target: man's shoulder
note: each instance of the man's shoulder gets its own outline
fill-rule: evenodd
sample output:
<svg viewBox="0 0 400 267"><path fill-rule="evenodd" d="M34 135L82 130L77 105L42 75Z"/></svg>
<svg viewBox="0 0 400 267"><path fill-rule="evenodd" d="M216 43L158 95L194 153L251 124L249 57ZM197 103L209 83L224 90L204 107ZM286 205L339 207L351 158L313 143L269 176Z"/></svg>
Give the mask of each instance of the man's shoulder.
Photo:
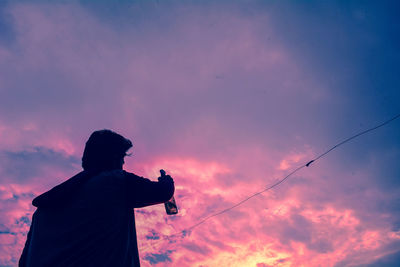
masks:
<svg viewBox="0 0 400 267"><path fill-rule="evenodd" d="M128 172L124 170L111 170L109 171L105 171L97 174L96 177L92 177L95 179L91 179L92 184L93 183L111 183L116 185L119 184L124 184L127 182L146 180L142 177L130 172Z"/></svg>
<svg viewBox="0 0 400 267"><path fill-rule="evenodd" d="M77 174L46 192L38 196L32 201L32 205L36 207L51 207L63 202L64 200L69 198L69 196L73 194L71 193L76 191L76 189L86 182L89 177L86 172L80 172Z"/></svg>
<svg viewBox="0 0 400 267"><path fill-rule="evenodd" d="M96 176L99 177L103 177L118 178L122 179L131 178L144 178L131 172L128 172L124 170L108 170L110 171L105 171L97 174Z"/></svg>
<svg viewBox="0 0 400 267"><path fill-rule="evenodd" d="M128 171L123 170L123 175L128 178L139 179L144 179L144 178L131 172L126 172Z"/></svg>
<svg viewBox="0 0 400 267"><path fill-rule="evenodd" d="M123 171L124 170L108 170L110 171L105 171L98 173L93 177L91 178L89 182L94 183L99 183L106 182L106 183L110 182L114 183L123 182L125 179L125 175Z"/></svg>

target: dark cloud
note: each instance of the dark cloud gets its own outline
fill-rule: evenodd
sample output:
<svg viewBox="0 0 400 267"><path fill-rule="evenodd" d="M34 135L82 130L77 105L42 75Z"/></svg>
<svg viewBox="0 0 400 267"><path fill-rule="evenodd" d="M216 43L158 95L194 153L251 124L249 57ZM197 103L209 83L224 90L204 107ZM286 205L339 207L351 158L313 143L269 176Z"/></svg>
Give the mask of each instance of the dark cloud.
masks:
<svg viewBox="0 0 400 267"><path fill-rule="evenodd" d="M332 241L327 238L323 238L315 240L308 245L308 249L309 248L318 252L319 253L326 253L330 252L334 250L334 248L332 244Z"/></svg>
<svg viewBox="0 0 400 267"><path fill-rule="evenodd" d="M400 258L400 252L397 252L390 255L384 257L371 264L363 265L358 266L360 267L397 267L399 266Z"/></svg>
<svg viewBox="0 0 400 267"><path fill-rule="evenodd" d="M181 246L192 252L200 254L204 256L208 255L212 252L211 249L204 245L197 245L196 243L192 242L186 242Z"/></svg>
<svg viewBox="0 0 400 267"><path fill-rule="evenodd" d="M150 263L151 265L156 264L162 262L172 262L172 261L170 257L170 253L171 255L172 251L167 251L164 253L150 253L146 255L145 255L144 259Z"/></svg>
<svg viewBox="0 0 400 267"><path fill-rule="evenodd" d="M149 240L159 240L160 238L159 234L157 233L153 230L150 234L146 235L146 239Z"/></svg>
<svg viewBox="0 0 400 267"><path fill-rule="evenodd" d="M283 243L290 243L291 240L299 241L306 244L310 243L311 239L311 236L312 226L311 222L301 215L295 214L291 216L290 223L284 222L282 222L286 224L283 228L283 232L281 237Z"/></svg>
<svg viewBox="0 0 400 267"><path fill-rule="evenodd" d="M399 266L400 258L400 252L396 252L382 257L372 263L366 264L357 265L357 267L397 267ZM340 262L336 264L335 267L345 266L349 264L351 262Z"/></svg>
<svg viewBox="0 0 400 267"><path fill-rule="evenodd" d="M2 163L1 169L2 179L2 183L13 181L13 182L26 183L31 179L41 175L47 176L52 174L42 173L49 169L56 169L69 172L77 168L80 163L80 159L73 156L69 156L62 152L55 151L55 150L43 147L33 147L30 149L19 151L0 151L0 159Z"/></svg>
<svg viewBox="0 0 400 267"><path fill-rule="evenodd" d="M4 46L8 48L11 48L11 46L15 40L15 34L13 26L13 19L11 14L9 14L8 9L9 1L1 1L0 4L0 46Z"/></svg>

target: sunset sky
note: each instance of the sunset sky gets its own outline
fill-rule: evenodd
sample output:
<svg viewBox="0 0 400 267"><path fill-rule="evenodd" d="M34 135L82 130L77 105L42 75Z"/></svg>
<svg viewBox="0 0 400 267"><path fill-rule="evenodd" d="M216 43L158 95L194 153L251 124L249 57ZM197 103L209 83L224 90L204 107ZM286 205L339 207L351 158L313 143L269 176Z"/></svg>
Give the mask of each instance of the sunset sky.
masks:
<svg viewBox="0 0 400 267"><path fill-rule="evenodd" d="M79 172L84 145L90 134L98 129L112 129L133 141L132 155L126 158L125 170L155 180L163 168L175 179L178 216L167 216L162 205L135 210L141 266L250 267L289 266L375 266L399 266L400 255L400 119L340 147L309 167L303 169L277 187L228 212L207 221L191 231L169 237L267 187L344 139L389 119L400 112L400 1L79 1L0 1L0 266L15 266L21 253L34 209L32 199Z"/></svg>

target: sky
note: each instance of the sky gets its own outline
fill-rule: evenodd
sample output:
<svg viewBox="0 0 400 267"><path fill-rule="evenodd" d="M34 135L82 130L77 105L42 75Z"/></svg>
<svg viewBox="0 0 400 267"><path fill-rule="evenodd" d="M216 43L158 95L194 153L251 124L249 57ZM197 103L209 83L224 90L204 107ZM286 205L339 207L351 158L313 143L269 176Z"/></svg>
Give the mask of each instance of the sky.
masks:
<svg viewBox="0 0 400 267"><path fill-rule="evenodd" d="M400 119L343 145L310 166L300 171L275 188L182 234L183 230L265 188L344 139L376 125L400 113L400 72L398 66L400 59L399 1L114 1L0 1L0 266L15 266L21 253L34 209L32 199L79 172L84 145L90 134L98 129L111 129L132 140L133 147L124 167L128 171L155 180L163 168L175 179L178 215L166 216L163 204L136 210L136 225L142 266L333 266L398 266L400 253Z"/></svg>

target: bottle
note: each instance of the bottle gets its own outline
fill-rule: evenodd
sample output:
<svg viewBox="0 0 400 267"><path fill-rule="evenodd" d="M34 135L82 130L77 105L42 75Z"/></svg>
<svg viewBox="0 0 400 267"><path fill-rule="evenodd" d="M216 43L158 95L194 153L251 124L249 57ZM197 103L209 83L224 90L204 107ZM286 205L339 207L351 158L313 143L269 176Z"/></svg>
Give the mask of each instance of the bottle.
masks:
<svg viewBox="0 0 400 267"><path fill-rule="evenodd" d="M174 215L178 213L178 210L174 196L172 196L172 198L166 202L164 204L166 212L169 215ZM164 170L160 170L161 176L162 177L166 175L166 172Z"/></svg>
<svg viewBox="0 0 400 267"><path fill-rule="evenodd" d="M166 211L167 214L170 215L174 215L178 213L178 211L176 203L174 198L173 196L170 200L164 203Z"/></svg>

